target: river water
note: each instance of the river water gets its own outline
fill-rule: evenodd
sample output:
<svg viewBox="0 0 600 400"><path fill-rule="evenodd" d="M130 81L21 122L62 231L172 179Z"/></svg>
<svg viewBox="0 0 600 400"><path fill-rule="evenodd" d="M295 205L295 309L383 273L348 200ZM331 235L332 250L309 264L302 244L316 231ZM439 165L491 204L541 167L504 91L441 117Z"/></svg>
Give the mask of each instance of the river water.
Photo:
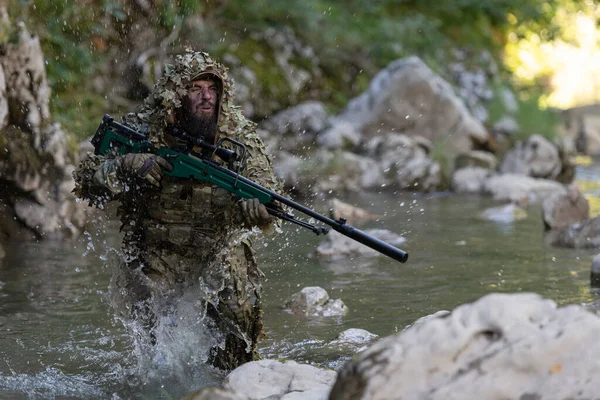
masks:
<svg viewBox="0 0 600 400"><path fill-rule="evenodd" d="M445 193L423 194L402 193L353 196L342 199L383 216L361 228L384 228L405 236L408 242L402 247L410 253L408 263L402 264L384 257L372 259L347 259L331 262L310 257L321 238L301 228L285 225L283 234L259 242L256 247L264 274L264 320L268 337L261 344L261 353L267 358L290 359L338 369L350 356L330 350L325 344L342 331L351 328L361 328L381 336L393 334L418 318L443 309L448 310L492 292L536 292L561 304L591 302L599 297L589 286L589 270L595 250L552 249L544 245L540 206L529 206L527 219L504 223L479 220L477 216L483 209L499 205L490 199ZM174 333L169 351L181 356L176 364L171 357L149 360L131 334L113 314L108 293L120 240L117 224L105 216L94 222L99 231L87 234L76 242L11 243L0 265L0 398L109 399L175 399L204 386L219 383L223 375L193 361L193 346L188 346ZM321 286L334 298L342 299L349 309L347 316L310 319L289 314L281 307L291 295L306 286ZM590 200L593 215L599 213L600 167L579 167L578 180Z"/></svg>

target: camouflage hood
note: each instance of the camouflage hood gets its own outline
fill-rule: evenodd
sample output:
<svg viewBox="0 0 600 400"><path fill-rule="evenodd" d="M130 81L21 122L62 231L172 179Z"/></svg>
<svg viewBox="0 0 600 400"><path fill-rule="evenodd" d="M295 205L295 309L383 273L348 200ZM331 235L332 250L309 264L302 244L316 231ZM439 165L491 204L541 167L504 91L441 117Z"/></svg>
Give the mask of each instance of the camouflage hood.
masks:
<svg viewBox="0 0 600 400"><path fill-rule="evenodd" d="M155 85L151 93L145 100L141 108L133 115L128 115L125 122L150 136L154 143L164 142L163 131L167 125L173 122L175 110L183 105L182 100L187 94L192 81L202 74L211 74L221 79L218 113L218 136L233 137L245 125L252 124L241 115L239 108L232 105L233 91L233 82L227 75L228 68L217 62L206 53L187 49L186 53L176 56L174 64L166 64L164 73Z"/></svg>

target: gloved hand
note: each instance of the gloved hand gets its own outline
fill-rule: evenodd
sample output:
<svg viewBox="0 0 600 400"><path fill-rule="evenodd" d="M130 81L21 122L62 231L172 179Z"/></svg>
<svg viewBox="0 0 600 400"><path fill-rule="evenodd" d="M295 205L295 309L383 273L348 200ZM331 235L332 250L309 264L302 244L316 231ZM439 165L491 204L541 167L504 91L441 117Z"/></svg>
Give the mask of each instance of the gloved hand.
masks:
<svg viewBox="0 0 600 400"><path fill-rule="evenodd" d="M161 157L150 153L129 153L121 156L121 171L127 178L141 178L148 182L154 186L159 187L163 174L162 168L169 172L173 170L173 165Z"/></svg>
<svg viewBox="0 0 600 400"><path fill-rule="evenodd" d="M269 214L265 206L259 202L257 198L242 200L239 202L245 222L250 227L254 226L258 226L262 228L266 226L272 222L274 218L271 214Z"/></svg>

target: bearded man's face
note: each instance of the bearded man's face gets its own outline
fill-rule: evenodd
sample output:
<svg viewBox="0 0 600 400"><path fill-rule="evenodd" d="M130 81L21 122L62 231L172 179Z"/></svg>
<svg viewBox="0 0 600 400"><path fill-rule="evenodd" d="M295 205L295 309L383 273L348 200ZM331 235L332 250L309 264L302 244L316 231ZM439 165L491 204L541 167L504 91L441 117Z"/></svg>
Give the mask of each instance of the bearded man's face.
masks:
<svg viewBox="0 0 600 400"><path fill-rule="evenodd" d="M197 137L203 137L209 142L214 143L216 135L217 128L219 93L219 84L214 80L202 78L192 82L183 105L183 114L180 123L186 132Z"/></svg>

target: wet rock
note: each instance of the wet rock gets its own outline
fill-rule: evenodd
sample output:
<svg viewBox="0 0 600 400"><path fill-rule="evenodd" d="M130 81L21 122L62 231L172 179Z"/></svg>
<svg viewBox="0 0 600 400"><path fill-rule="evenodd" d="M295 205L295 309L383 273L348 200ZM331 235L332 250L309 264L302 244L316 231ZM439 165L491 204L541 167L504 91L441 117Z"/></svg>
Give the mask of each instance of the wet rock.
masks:
<svg viewBox="0 0 600 400"><path fill-rule="evenodd" d="M349 225L359 225L366 222L378 219L378 215L369 212L361 208L353 206L336 198L334 198L329 201L329 207L330 211L329 216L336 221L343 217Z"/></svg>
<svg viewBox="0 0 600 400"><path fill-rule="evenodd" d="M324 240L319 243L315 252L315 256L332 260L360 256L373 257L382 256L380 253L362 244L335 231L330 231L326 236ZM405 238L388 230L382 229L370 229L365 231L367 234L384 241L394 246L398 246L406 242Z"/></svg>
<svg viewBox="0 0 600 400"><path fill-rule="evenodd" d="M386 185L387 180L381 167L376 160L350 152L345 151L334 153L334 157L326 167L326 175L318 180L316 187L316 192L327 193L332 193L355 192L363 190L378 189Z"/></svg>
<svg viewBox="0 0 600 400"><path fill-rule="evenodd" d="M277 149L290 152L293 154L303 153L303 147L309 147L315 143L317 134L326 128L327 113L323 103L315 101L302 103L279 112L265 119L259 124L259 128L268 131L271 137L277 138Z"/></svg>
<svg viewBox="0 0 600 400"><path fill-rule="evenodd" d="M273 400L327 400L330 389L338 374L334 371L298 363L292 361L282 362L274 360L262 360L247 363L237 368L226 377L223 386L226 390L236 393L244 393L244 399L253 400L266 399Z"/></svg>
<svg viewBox="0 0 600 400"><path fill-rule="evenodd" d="M379 338L379 336L363 329L351 328L342 332L332 341L328 345L329 347L340 348L346 351L351 350L354 352L358 352L363 350L370 344Z"/></svg>
<svg viewBox="0 0 600 400"><path fill-rule="evenodd" d="M433 319L440 318L444 318L451 314L451 312L446 310L440 310L434 313L420 318L411 324L410 324L403 329L403 332L409 329L423 324L424 323Z"/></svg>
<svg viewBox="0 0 600 400"><path fill-rule="evenodd" d="M496 169L498 163L495 155L489 152L483 151L474 150L456 157L454 165L454 169L457 170L468 167L481 168L492 170Z"/></svg>
<svg viewBox="0 0 600 400"><path fill-rule="evenodd" d="M504 158L500 167L500 172L504 174L517 174L529 176L534 178L551 179L556 179L562 171L562 165L558 147L540 135L533 135L523 142L518 142L516 146L507 153Z"/></svg>
<svg viewBox="0 0 600 400"><path fill-rule="evenodd" d="M345 121L339 121L328 129L318 135L317 140L318 145L331 150L340 149L352 150L358 146L362 139L360 133L353 124Z"/></svg>
<svg viewBox="0 0 600 400"><path fill-rule="evenodd" d="M559 155L561 159L562 168L560 174L554 179L560 182L566 184L568 184L574 181L577 167L575 159L577 154L576 153L575 144L573 139L567 138L558 139L557 145L559 150Z"/></svg>
<svg viewBox="0 0 600 400"><path fill-rule="evenodd" d="M583 221L589 218L589 205L588 201L583 195L576 184L570 184L565 192L558 192L551 195L542 202L542 214L545 227L546 230L553 230L563 228L570 224Z"/></svg>
<svg viewBox="0 0 600 400"><path fill-rule="evenodd" d="M563 122L564 136L569 138L574 141L578 152L587 155L595 155L600 154L600 118L597 117L600 113L600 106L597 104L592 104L568 109L561 112L561 118Z"/></svg>
<svg viewBox="0 0 600 400"><path fill-rule="evenodd" d="M491 176L495 175L494 171L485 168L477 167L465 167L467 168L462 168L454 172L451 183L452 190L457 193L469 193L478 194L482 193L486 182Z"/></svg>
<svg viewBox="0 0 600 400"><path fill-rule="evenodd" d="M345 315L348 311L348 309L341 299L330 299L326 290L320 287L305 287L299 292L293 294L291 299L283 306L292 313L298 315L304 315L308 317L333 316L338 316Z"/></svg>
<svg viewBox="0 0 600 400"><path fill-rule="evenodd" d="M478 217L483 220L506 223L508 223L527 218L527 212L517 204L512 203L502 206L489 208L480 213Z"/></svg>
<svg viewBox="0 0 600 400"><path fill-rule="evenodd" d="M351 100L346 108L336 119L349 122L358 128L366 139L371 139L387 132L404 133L408 135L421 135L432 141L438 139L448 141L448 151L454 154L465 153L472 149L475 142L483 148L491 138L482 124L470 114L463 102L455 93L451 85L433 72L420 58L414 56L393 61L373 78L366 92Z"/></svg>
<svg viewBox="0 0 600 400"><path fill-rule="evenodd" d="M44 58L38 38L29 34L23 23L19 23L14 29L13 41L3 43L0 59L4 80L0 79L0 125L5 124L3 106L8 105L8 125L3 128L0 143L0 174L3 180L3 189L0 193L0 205L5 217L0 219L0 241L74 237L79 235L86 221L85 215L88 207L78 202L71 191L75 186L71 173L78 160L76 152L69 146L68 136L57 123L51 121L49 110L50 91L46 77ZM0 5L0 12L4 17L5 9Z"/></svg>
<svg viewBox="0 0 600 400"><path fill-rule="evenodd" d="M486 180L483 187L483 193L490 195L497 200L506 200L514 202L521 202L540 203L546 198L556 193L566 193L565 186L553 180L543 179L538 179L518 174L502 174L500 175L493 175Z"/></svg>
<svg viewBox="0 0 600 400"><path fill-rule="evenodd" d="M33 134L35 148L39 148L41 140L41 123L50 117L49 106L50 90L46 77L44 58L38 36L31 36L22 22L17 25L18 37L18 43L7 46L0 60L3 67L6 80L8 105L10 122L27 130Z"/></svg>
<svg viewBox="0 0 600 400"><path fill-rule="evenodd" d="M572 248L593 248L600 247L600 217L596 217L580 222L574 223L560 229L556 229L545 232L544 237L545 242L550 246Z"/></svg>
<svg viewBox="0 0 600 400"><path fill-rule="evenodd" d="M373 400L399 398L414 399L425 398L433 400L454 398L498 400L502 399L547 398L557 399L578 398L594 398L597 394L597 377L600 372L600 342L596 339L600 327L600 318L578 306L557 307L555 303L537 294L488 294L474 303L459 306L445 317L427 320L395 335L381 339L343 367L330 394L330 400L365 399Z"/></svg>
<svg viewBox="0 0 600 400"><path fill-rule="evenodd" d="M282 180L284 186L287 190L299 192L305 194L310 194L317 191L317 181L329 175L330 171L327 166L335 163L335 154L329 151L323 150L319 150L308 157L296 155L286 152L279 152L273 166L275 174Z"/></svg>
<svg viewBox="0 0 600 400"><path fill-rule="evenodd" d="M413 135L411 137L417 146L421 147L425 152L429 156L433 150L434 146L431 140L419 135Z"/></svg>
<svg viewBox="0 0 600 400"><path fill-rule="evenodd" d="M440 164L431 159L422 146L408 135L393 133L387 133L369 141L366 149L369 156L377 160L388 181L387 186L397 189L408 189L418 191L426 191L438 189L442 180Z"/></svg>
<svg viewBox="0 0 600 400"><path fill-rule="evenodd" d="M185 397L183 400L246 400L250 399L247 396L238 394L232 391L221 388L209 387L200 390Z"/></svg>

